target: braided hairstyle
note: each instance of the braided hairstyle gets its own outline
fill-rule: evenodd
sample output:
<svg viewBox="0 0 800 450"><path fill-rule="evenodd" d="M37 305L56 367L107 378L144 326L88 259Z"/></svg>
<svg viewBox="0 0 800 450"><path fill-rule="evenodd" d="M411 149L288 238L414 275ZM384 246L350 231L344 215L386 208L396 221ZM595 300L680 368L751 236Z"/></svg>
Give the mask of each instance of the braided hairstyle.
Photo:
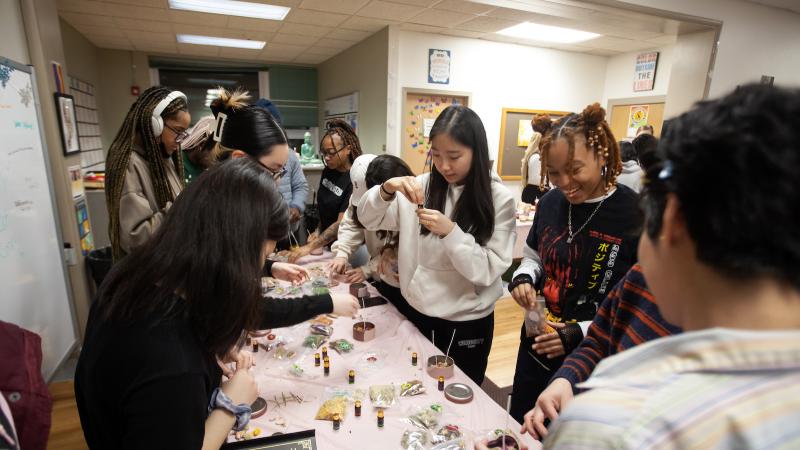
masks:
<svg viewBox="0 0 800 450"><path fill-rule="evenodd" d="M342 141L345 148L349 146L350 150L349 155L349 161L351 165L357 157L362 155L362 151L359 140L354 129L343 119L336 118L328 121L326 125L326 130L322 140L329 136L333 139L332 135L338 135Z"/></svg>
<svg viewBox="0 0 800 450"><path fill-rule="evenodd" d="M558 139L563 138L567 140L569 151L569 160L574 157L575 137L580 136L584 139L587 150L593 151L595 158L604 157L606 161L601 173L607 191L616 185L616 180L622 169L619 146L605 118L606 111L597 103L589 105L579 114L569 114L557 120L541 142L541 155L542 167L546 167L550 147ZM546 170L542 170L540 186L549 186L549 176Z"/></svg>
<svg viewBox="0 0 800 450"><path fill-rule="evenodd" d="M528 166L530 158L535 154L541 154L541 141L543 136L552 128L553 122L549 114L535 114L531 121L531 125L533 132L528 149L526 151L523 157L521 170L522 174L522 180L523 184L527 183L528 175ZM543 190L542 185L539 190Z"/></svg>
<svg viewBox="0 0 800 450"><path fill-rule="evenodd" d="M127 169L134 146L139 145L144 151L144 157L148 164L158 205L161 210L170 202L175 200L169 183L167 165L159 138L153 132L151 121L152 114L157 104L165 98L173 90L159 86L154 86L144 91L132 105L108 152L106 167L106 203L109 214L109 232L114 260L118 260L125 254L121 247L120 238L119 207ZM184 98L177 98L171 102L160 116L165 119L174 117L179 111L187 111L188 106ZM179 150L170 156L177 171L181 184L184 178L182 157Z"/></svg>

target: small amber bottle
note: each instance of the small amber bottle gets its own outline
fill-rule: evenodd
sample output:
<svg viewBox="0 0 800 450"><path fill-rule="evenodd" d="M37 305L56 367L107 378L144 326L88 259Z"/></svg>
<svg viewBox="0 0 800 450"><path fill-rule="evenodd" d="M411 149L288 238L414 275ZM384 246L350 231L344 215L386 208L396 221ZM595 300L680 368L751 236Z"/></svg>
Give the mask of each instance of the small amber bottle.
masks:
<svg viewBox="0 0 800 450"><path fill-rule="evenodd" d="M330 372L330 365L329 361L326 360L324 363L324 374L325 376L329 376Z"/></svg>
<svg viewBox="0 0 800 450"><path fill-rule="evenodd" d="M443 391L445 386L445 379L443 376L439 376L438 379L438 389L439 391Z"/></svg>
<svg viewBox="0 0 800 450"><path fill-rule="evenodd" d="M356 400L355 403L355 415L356 417L360 417L361 415L361 411L362 405L360 400Z"/></svg>
<svg viewBox="0 0 800 450"><path fill-rule="evenodd" d="M319 367L321 365L320 360L320 353L315 353L314 357L315 367Z"/></svg>
<svg viewBox="0 0 800 450"><path fill-rule="evenodd" d="M411 361L413 366L417 366L418 360L418 356L416 352L413 352L412 355Z"/></svg>
<svg viewBox="0 0 800 450"><path fill-rule="evenodd" d="M383 428L384 426L384 413L382 409L379 409L377 413L377 424L379 428Z"/></svg>

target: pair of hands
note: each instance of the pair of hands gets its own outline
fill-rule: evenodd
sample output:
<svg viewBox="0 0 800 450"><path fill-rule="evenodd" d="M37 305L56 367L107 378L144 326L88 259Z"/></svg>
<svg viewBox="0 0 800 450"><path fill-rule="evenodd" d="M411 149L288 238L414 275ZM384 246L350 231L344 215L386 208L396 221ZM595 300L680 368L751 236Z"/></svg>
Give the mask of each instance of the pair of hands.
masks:
<svg viewBox="0 0 800 450"><path fill-rule="evenodd" d="M350 284L363 282L368 278L362 267L352 268L348 269L348 263L347 258L341 257L335 257L329 264L329 268L332 273L345 274L345 281Z"/></svg>
<svg viewBox="0 0 800 450"><path fill-rule="evenodd" d="M221 384L222 391L231 399L234 404L252 404L258 396L258 388L253 375L249 369L254 365L252 353L248 351L233 349L222 359L217 358L217 363L222 370L224 376L229 378Z"/></svg>
<svg viewBox="0 0 800 450"><path fill-rule="evenodd" d="M299 209L295 207L290 207L289 210L289 215L290 223L294 224L295 223L301 218L301 214Z"/></svg>
<svg viewBox="0 0 800 450"><path fill-rule="evenodd" d="M424 194L421 187L413 176L391 178L382 184L382 196L385 193L392 195L399 193L408 199L413 205L424 205ZM450 219L439 211L431 209L419 208L416 212L421 225L427 229L432 233L441 237L447 236L453 229L455 225Z"/></svg>
<svg viewBox="0 0 800 450"><path fill-rule="evenodd" d="M290 282L294 285L298 285L311 278L308 270L301 266L290 263L275 262L272 266L271 271L274 278ZM359 308L359 304L357 299L351 295L340 293L330 293L333 304L333 314L344 316L352 317L356 316Z"/></svg>
<svg viewBox="0 0 800 450"><path fill-rule="evenodd" d="M541 335L535 338L535 344L532 345L532 349L539 355L544 355L550 359L565 355L565 349L558 333L554 332ZM533 286L527 283L522 283L513 289L511 293L512 297L519 305L527 310L533 309L536 305L536 294ZM565 327L565 323L559 323L547 321L548 325L557 330Z"/></svg>

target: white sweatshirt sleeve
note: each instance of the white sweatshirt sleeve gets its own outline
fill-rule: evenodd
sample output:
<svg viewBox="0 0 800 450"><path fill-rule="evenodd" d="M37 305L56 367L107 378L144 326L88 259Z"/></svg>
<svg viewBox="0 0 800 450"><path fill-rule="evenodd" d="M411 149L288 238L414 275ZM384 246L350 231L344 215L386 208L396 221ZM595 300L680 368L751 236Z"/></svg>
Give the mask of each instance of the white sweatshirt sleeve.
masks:
<svg viewBox="0 0 800 450"><path fill-rule="evenodd" d="M398 218L398 201L399 193L392 200L386 201L381 197L379 185L371 188L362 196L357 207L360 222L364 225L367 230L376 230L399 231Z"/></svg>
<svg viewBox="0 0 800 450"><path fill-rule="evenodd" d="M512 195L503 196L495 207L495 222L494 231L488 242L482 246L477 243L472 235L463 231L459 226L455 225L452 231L442 239L446 253L457 272L477 286L489 286L493 283L508 269L512 261L513 248L516 238L515 203Z"/></svg>
<svg viewBox="0 0 800 450"><path fill-rule="evenodd" d="M339 225L337 239L332 245L331 249L335 257L340 257L349 258L356 250L360 246L365 243L364 230L356 226L352 213L352 208L348 207L344 214L343 218Z"/></svg>
<svg viewBox="0 0 800 450"><path fill-rule="evenodd" d="M532 277L535 284L540 278L544 271L543 264L537 251L528 246L527 243L523 248L523 258L518 268L513 274L512 279L521 274L526 274Z"/></svg>

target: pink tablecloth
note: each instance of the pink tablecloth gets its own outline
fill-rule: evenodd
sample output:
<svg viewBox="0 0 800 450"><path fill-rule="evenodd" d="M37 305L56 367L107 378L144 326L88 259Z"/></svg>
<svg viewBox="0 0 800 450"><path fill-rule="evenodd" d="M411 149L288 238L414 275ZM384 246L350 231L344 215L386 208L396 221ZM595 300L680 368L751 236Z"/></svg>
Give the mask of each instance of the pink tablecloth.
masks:
<svg viewBox="0 0 800 450"><path fill-rule="evenodd" d="M424 368L427 357L441 353L407 320L390 304L365 309L364 318L376 324L377 338L365 344L352 339L352 326L357 320L341 317L334 321L332 340L344 338L354 343L355 348L351 353L340 355L330 348L329 353L331 368L329 377L323 376L323 368L314 366L313 350L302 347L302 341L308 334L309 323L272 331L279 337L284 337L290 341L286 349L298 352L293 361L276 360L273 352L260 351L254 355L256 363L255 372L260 395L268 401L268 409L265 415L250 422L263 430L262 436L279 431L283 433L315 428L319 449L399 448L403 432L414 427L402 420L414 406L425 407L436 401L444 406L444 421L458 425L468 438L467 449L472 449L472 438L492 429L501 428L506 424L506 412L459 369L446 383L459 382L469 385L474 392L474 400L467 404L456 404L446 400L442 392L437 390L437 382L425 373ZM348 406L339 431L333 431L331 421L314 420L316 412L325 399L325 388L330 387L348 387L347 375L350 368L356 371L355 384L349 386L362 389L366 393L361 417L355 417L352 405ZM414 379L422 380L428 392L422 395L401 398L397 404L385 410L385 428L379 429L376 423L376 412L368 397L369 386L376 384L399 384ZM380 367L366 368L363 362L370 355L377 355ZM291 400L283 407L282 394L289 398L291 393L303 397L305 402L301 404ZM299 378L288 372L293 363L305 370L303 376ZM522 438L532 450L540 448L540 444L526 435ZM328 254L321 257L305 258L300 262L307 264L324 260ZM411 366L411 352L418 352L418 366ZM507 425L517 433L519 425L511 418ZM276 425L278 418L285 420L286 426ZM335 289L348 289L343 284Z"/></svg>
<svg viewBox="0 0 800 450"><path fill-rule="evenodd" d="M530 229L532 225L532 221L524 221L516 220L516 239L513 252L513 258L518 259L522 258L523 254L523 249L527 239Z"/></svg>

